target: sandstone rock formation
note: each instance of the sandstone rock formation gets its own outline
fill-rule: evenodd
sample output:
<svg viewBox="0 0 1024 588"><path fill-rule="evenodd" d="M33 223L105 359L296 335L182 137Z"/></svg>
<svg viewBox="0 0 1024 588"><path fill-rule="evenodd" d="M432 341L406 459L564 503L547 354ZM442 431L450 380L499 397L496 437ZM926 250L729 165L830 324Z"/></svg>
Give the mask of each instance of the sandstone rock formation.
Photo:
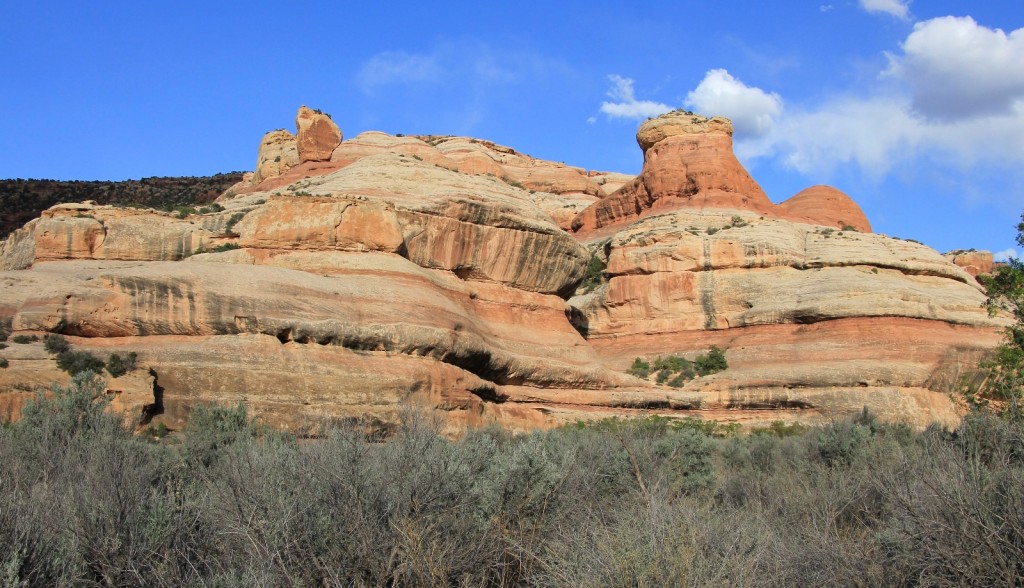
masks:
<svg viewBox="0 0 1024 588"><path fill-rule="evenodd" d="M585 234L606 227L617 226L645 215L681 208L746 210L762 214L772 210L772 203L735 157L732 150L732 123L723 117L709 118L683 111L674 111L642 124L637 134L637 141L644 153L644 165L640 175L609 197L581 212L572 222L572 230Z"/></svg>
<svg viewBox="0 0 1024 588"><path fill-rule="evenodd" d="M944 257L958 266L974 277L984 274L990 274L993 270L994 265L992 253L988 251L964 250L950 252L945 254Z"/></svg>
<svg viewBox="0 0 1024 588"><path fill-rule="evenodd" d="M805 223L843 228L848 226L863 232L871 232L870 224L857 205L846 195L832 187L816 186L805 190L778 205L773 205L764 192L737 160L732 149L732 123L723 117L706 117L685 111L674 111L643 123L637 133L637 141L644 153L644 166L639 176L599 203L581 212L571 223L571 228L584 239L593 234L610 235L609 229L648 215L682 209L697 210L732 210Z"/></svg>
<svg viewBox="0 0 1024 588"><path fill-rule="evenodd" d="M841 228L849 227L861 232L868 233L872 232L871 225L859 207L849 196L833 187L818 185L803 190L775 207L775 213L780 217L795 221Z"/></svg>
<svg viewBox="0 0 1024 588"><path fill-rule="evenodd" d="M329 161L334 150L342 141L342 134L339 128L328 115L302 106L299 110L296 117L296 127L297 131L296 144L299 160L302 163L313 161Z"/></svg>
<svg viewBox="0 0 1024 588"><path fill-rule="evenodd" d="M1003 319L991 318L980 308L983 295L971 273L923 245L870 233L870 224L851 198L832 188L815 186L775 206L732 155L730 121L677 112L643 124L638 135L645 166L636 178L541 161L495 143L460 137L404 137L369 131L344 142L331 119L303 107L297 120L298 136L280 130L265 136L254 176L219 199L223 209L186 216L86 203L53 207L0 244L0 318L19 333L64 332L76 347L102 354L136 351L144 368L135 378L110 384L124 411L138 415L142 406L171 427L180 427L196 403L245 401L254 413L274 425L301 428L352 416L390 422L403 399L418 399L446 412L453 430L494 421L519 429L625 414L693 415L750 423L838 418L867 406L885 418L923 425L957 419L947 392L997 339ZM625 374L633 358L675 354L692 357L713 343L726 350L730 369L674 388ZM11 346L0 353L11 365L0 373L0 411L16 412L21 391L62 376L40 350ZM573 296L595 258L606 264L603 285Z"/></svg>
<svg viewBox="0 0 1024 588"><path fill-rule="evenodd" d="M263 180L279 176L300 163L297 147L296 136L284 129L279 129L268 133L263 138L259 147L256 169L250 181L252 185L260 184Z"/></svg>

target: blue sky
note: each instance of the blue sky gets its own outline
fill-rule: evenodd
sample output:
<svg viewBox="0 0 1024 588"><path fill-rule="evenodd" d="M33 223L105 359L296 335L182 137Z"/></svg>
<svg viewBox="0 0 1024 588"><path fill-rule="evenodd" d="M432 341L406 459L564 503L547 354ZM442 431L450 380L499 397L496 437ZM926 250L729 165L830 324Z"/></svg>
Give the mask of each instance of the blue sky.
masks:
<svg viewBox="0 0 1024 588"><path fill-rule="evenodd" d="M638 173L642 159L633 135L643 118L677 107L734 118L739 157L776 203L817 182L835 185L860 203L877 232L918 240L940 250L971 247L1006 252L1016 246L1014 227L1024 207L1024 1L963 2L887 0L660 2L381 3L307 2L293 8L282 2L3 2L0 74L0 177L71 179L121 179L163 175L200 175L253 168L261 134L277 127L293 128L294 112L301 103L330 112L348 138L365 130L468 135L503 143L531 155L593 169Z"/></svg>

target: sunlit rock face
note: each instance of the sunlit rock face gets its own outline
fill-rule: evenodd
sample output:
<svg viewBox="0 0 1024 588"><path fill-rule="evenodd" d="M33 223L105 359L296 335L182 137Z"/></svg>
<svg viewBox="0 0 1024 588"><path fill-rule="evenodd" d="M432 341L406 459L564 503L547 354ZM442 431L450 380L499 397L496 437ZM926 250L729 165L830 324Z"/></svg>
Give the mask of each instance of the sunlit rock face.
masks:
<svg viewBox="0 0 1024 588"><path fill-rule="evenodd" d="M639 176L594 171L536 159L499 144L463 137L404 137L369 131L343 142L340 130L328 116L303 107L296 118L297 134L274 130L261 141L256 172L220 197L218 206L189 214L82 204L55 205L0 244L0 319L18 333L63 332L76 347L100 354L137 352L141 368L133 377L108 382L120 410L182 427L196 403L245 403L269 424L302 429L349 417L388 426L403 402L416 401L444 412L453 431L492 422L520 430L617 415L662 414L758 423L781 419L813 422L842 417L868 407L884 418L922 426L958 418L946 392L995 343L1005 319L989 317L980 306L984 296L974 278L984 259L944 257L926 246L875 234L854 201L834 188L815 185L776 206L733 156L730 121L679 112L645 122L637 134L645 164ZM725 349L730 369L675 387L626 375L633 358L677 354L692 358L713 344ZM0 372L0 410L15 414L25 388L67 378L37 344L0 350L11 366ZM586 292L578 288L595 256L605 266L603 284Z"/></svg>

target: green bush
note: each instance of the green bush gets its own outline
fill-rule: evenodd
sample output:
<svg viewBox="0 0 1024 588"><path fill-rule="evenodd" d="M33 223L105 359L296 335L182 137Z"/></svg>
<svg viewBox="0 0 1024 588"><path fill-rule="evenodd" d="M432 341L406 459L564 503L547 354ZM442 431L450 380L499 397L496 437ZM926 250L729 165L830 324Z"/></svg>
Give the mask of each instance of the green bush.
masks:
<svg viewBox="0 0 1024 588"><path fill-rule="evenodd" d="M27 344L39 341L39 337L36 335L31 335L19 334L12 337L12 342L16 344Z"/></svg>
<svg viewBox="0 0 1024 588"><path fill-rule="evenodd" d="M646 379L650 374L651 367L649 363L641 358L637 357L627 372L628 373L637 377Z"/></svg>
<svg viewBox="0 0 1024 588"><path fill-rule="evenodd" d="M723 350L712 344L707 355L699 355L694 362L695 369L698 375L703 376L726 370L728 366Z"/></svg>
<svg viewBox="0 0 1024 588"><path fill-rule="evenodd" d="M89 371L96 373L100 373L105 367L104 362L90 353L82 351L76 351L68 350L57 355L57 364L58 368L73 376Z"/></svg>
<svg viewBox="0 0 1024 588"><path fill-rule="evenodd" d="M5 369L9 367L9 361L5 358L0 358L0 368Z"/></svg>
<svg viewBox="0 0 1024 588"><path fill-rule="evenodd" d="M214 253L221 252L240 249L240 246L236 243L224 243L217 246L209 251Z"/></svg>
<svg viewBox="0 0 1024 588"><path fill-rule="evenodd" d="M123 358L115 353L110 355L105 367L108 373L115 378L119 377L135 369L138 355L134 352L130 352Z"/></svg>
<svg viewBox="0 0 1024 588"><path fill-rule="evenodd" d="M656 381L658 384L662 384L666 382L671 376L671 371L663 368L658 371L656 377ZM655 367L657 368L657 364Z"/></svg>
<svg viewBox="0 0 1024 588"><path fill-rule="evenodd" d="M246 213L240 212L232 214L226 222L225 227L225 233L231 234L235 225L244 218L245 214Z"/></svg>
<svg viewBox="0 0 1024 588"><path fill-rule="evenodd" d="M70 349L70 345L64 336L54 333L49 333L44 336L44 349L50 354L56 355L67 351Z"/></svg>
<svg viewBox="0 0 1024 588"><path fill-rule="evenodd" d="M592 291L604 281L604 273L605 265L599 256L593 255L588 263L584 277L580 287L584 289L584 293L588 293Z"/></svg>

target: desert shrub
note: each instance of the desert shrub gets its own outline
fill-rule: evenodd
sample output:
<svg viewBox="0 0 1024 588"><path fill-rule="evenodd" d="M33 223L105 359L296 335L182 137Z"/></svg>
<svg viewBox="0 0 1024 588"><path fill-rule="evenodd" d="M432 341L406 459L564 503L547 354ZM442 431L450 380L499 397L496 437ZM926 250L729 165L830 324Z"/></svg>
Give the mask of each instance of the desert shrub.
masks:
<svg viewBox="0 0 1024 588"><path fill-rule="evenodd" d="M12 342L16 344L28 344L39 341L39 337L35 335L18 334L11 338Z"/></svg>
<svg viewBox="0 0 1024 588"><path fill-rule="evenodd" d="M9 316L0 318L0 342L6 341L12 332L13 317Z"/></svg>
<svg viewBox="0 0 1024 588"><path fill-rule="evenodd" d="M692 379L692 377L688 378L683 374L681 373L675 376L667 382L670 387L676 388L683 387L688 380Z"/></svg>
<svg viewBox="0 0 1024 588"><path fill-rule="evenodd" d="M444 437L443 411L403 406L399 424L385 437L372 432L369 420L337 423L315 441L259 429L243 407L197 407L180 441L153 442L154 434L134 436L121 418L106 411L102 383L92 373L74 376L72 385L31 400L20 421L0 427L0 574L7 585L108 585L501 586L850 585L1018 585L1024 571L1024 423L972 412L954 432L933 427L921 433L865 415L800 434L795 427L773 423L764 434L736 435L731 428L698 419L614 418L520 436L494 427L469 431L458 440Z"/></svg>
<svg viewBox="0 0 1024 588"><path fill-rule="evenodd" d="M671 371L667 369L663 368L657 372L656 379L657 384L664 384L671 376Z"/></svg>
<svg viewBox="0 0 1024 588"><path fill-rule="evenodd" d="M58 368L73 376L88 371L99 373L104 369L105 365L103 361L88 352L68 350L57 355L57 364Z"/></svg>
<svg viewBox="0 0 1024 588"><path fill-rule="evenodd" d="M233 408L216 405L196 405L189 415L188 425L185 431L187 454L197 462L207 467L215 461L222 448L241 441L254 439L257 434L256 422L248 416L247 408L240 402Z"/></svg>
<svg viewBox="0 0 1024 588"><path fill-rule="evenodd" d="M707 355L699 355L694 362L695 369L698 375L703 376L726 370L728 366L723 350L712 344Z"/></svg>
<svg viewBox="0 0 1024 588"><path fill-rule="evenodd" d="M637 357L627 372L632 375L642 378L646 378L649 376L651 367L649 363L641 358Z"/></svg>
<svg viewBox="0 0 1024 588"><path fill-rule="evenodd" d="M245 214L246 213L240 212L232 214L226 222L225 227L225 233L231 234L235 225L244 218Z"/></svg>
<svg viewBox="0 0 1024 588"><path fill-rule="evenodd" d="M197 210L193 207L189 206L180 206L175 209L176 217L180 219L186 218L189 216L197 214Z"/></svg>
<svg viewBox="0 0 1024 588"><path fill-rule="evenodd" d="M592 291L604 281L604 273L605 265L599 256L593 255L587 265L583 280L580 286L584 290L584 294Z"/></svg>
<svg viewBox="0 0 1024 588"><path fill-rule="evenodd" d="M236 243L224 243L217 246L210 250L210 252L221 252L240 249L240 246Z"/></svg>
<svg viewBox="0 0 1024 588"><path fill-rule="evenodd" d="M752 435L770 435L781 438L796 436L801 436L807 433L809 429L808 426L798 422L786 423L780 420L777 420L770 423L769 427L753 427L750 431Z"/></svg>
<svg viewBox="0 0 1024 588"><path fill-rule="evenodd" d="M109 356L105 366L108 373L115 378L119 377L135 369L138 355L134 352L129 352L123 359L119 354L115 353Z"/></svg>
<svg viewBox="0 0 1024 588"><path fill-rule="evenodd" d="M44 336L44 349L49 353L54 355L62 353L70 350L70 345L64 336L54 333L49 333Z"/></svg>
<svg viewBox="0 0 1024 588"><path fill-rule="evenodd" d="M842 422L832 424L817 433L817 446L818 454L825 464L830 466L850 464L867 443L871 436L871 431L869 427L864 425L855 423Z"/></svg>
<svg viewBox="0 0 1024 588"><path fill-rule="evenodd" d="M9 367L9 361L5 358L0 358L0 369L5 369Z"/></svg>

